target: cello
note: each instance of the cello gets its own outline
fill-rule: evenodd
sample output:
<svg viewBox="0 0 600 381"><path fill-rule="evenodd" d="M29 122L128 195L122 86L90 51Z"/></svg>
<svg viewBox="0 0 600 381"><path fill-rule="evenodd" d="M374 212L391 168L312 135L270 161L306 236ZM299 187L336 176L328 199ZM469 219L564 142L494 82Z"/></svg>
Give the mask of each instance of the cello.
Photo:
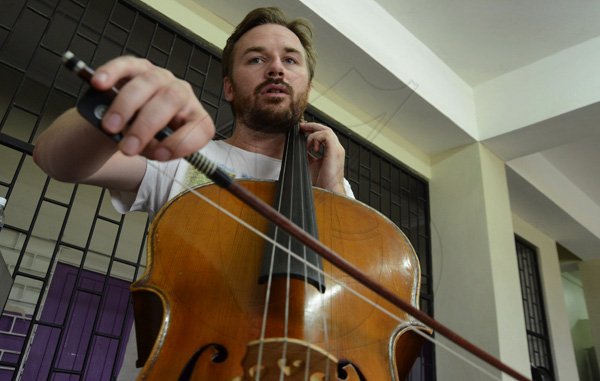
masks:
<svg viewBox="0 0 600 381"><path fill-rule="evenodd" d="M267 232L279 244L301 254L302 261L292 257L274 244L270 244L216 209L202 203L193 193L185 193L171 200L156 216L149 232L147 273L132 286L138 336L148 356L139 379L229 380L400 380L405 378L418 354L424 339L413 330L429 330L402 311L396 311L404 321L400 324L356 297L338 283L339 279L348 287L388 309L394 307L332 266L275 225L216 185L206 185L195 189L260 231ZM305 138L295 127L288 132L279 182L243 181L243 186L275 206L277 210L347 259L378 279L399 296L417 306L420 282L420 270L417 256L404 234L381 214L359 202L331 192L312 187L308 172ZM150 352L144 338L153 327L157 338ZM158 319L148 320L149 309L155 317L161 309L162 322L156 333ZM154 321L154 327L144 326L147 321ZM337 282L325 277L323 273L331 275Z"/></svg>
<svg viewBox="0 0 600 381"><path fill-rule="evenodd" d="M155 281L178 286L183 285L183 275L188 274L188 286L197 286L200 279L189 272L200 268L189 266L201 263L208 272L199 275L213 274L211 266L231 270L238 268L244 269L235 275L248 276L248 259L256 258L248 256L240 260L229 255L226 262L219 256L208 256L189 264L174 255L160 255L165 265L163 271L153 271L160 256L149 255L148 268L142 279L133 286L138 333L138 338L141 342L139 367L143 365L141 379L176 379L184 380L195 379L228 379L231 373L212 373L211 364L221 364L228 360L238 372L241 366L231 361L231 348L236 348L235 358L243 357L241 369L242 375L232 375L232 380L254 379L259 380L274 379L272 374L266 377L266 372L278 371L280 379L296 374L294 379L307 380L312 368L311 361L317 360L324 365L311 375L310 381L331 379L335 377L345 380L364 380L368 379L353 360L368 367L369 371L377 366L369 365L369 353L361 350L360 340L367 338L370 345L376 342L380 336L370 337L363 336L353 341L343 340L369 331L363 327L357 328L360 322L379 312L374 309L358 317L349 316L348 320L358 322L354 326L350 323L348 331L338 330L333 337L343 343L334 348L346 358L338 357L331 349L329 328L315 332L302 327L318 328L303 323L313 321L311 312L315 305L327 306L323 327L330 327L329 319L345 314L357 314L355 309L336 309L337 305L327 304L329 300L349 299L342 293L345 298L338 297L339 291L332 292L339 284L334 284L329 289L329 297L325 298L319 294L326 294L324 285L313 278L319 298L315 297L315 290L306 286L312 282L291 282L291 276L285 276L285 303L262 304L265 317L282 310L286 313L282 323L280 314L267 332L265 318L261 319L260 339L246 342L245 354L241 355L238 324L228 324L232 331L221 332L232 345L230 349L219 342L219 336L213 341L197 340L199 330L214 334L214 326L204 320L197 322L198 317L208 317L210 322L220 320L242 322L235 313L255 311L261 307L261 302L250 297L246 298L248 310L242 311L234 301L233 315L228 311L224 314L215 314L222 311L217 308L208 313L204 311L209 301L218 301L218 296L231 297L248 296L235 287L220 294L215 293L215 287L208 282L210 292L205 295L200 292L175 294ZM231 238L244 236L243 228L252 227L246 221L255 222L259 227L266 228L266 218L327 260L331 264L325 266L325 270L362 288L368 297L362 296L362 300L377 300L370 304L375 307L387 305L400 310L399 314L409 320L399 319L402 324L396 325L388 351L382 355L389 366L389 372L383 374L384 379L397 379L401 371L408 371L412 361L404 361L403 351L409 352L422 343L414 335L418 334L422 338L429 337L419 332L433 330L489 364L518 380L528 381L526 377L419 310L413 301L419 300L414 295L401 296L373 279L373 275L386 275L387 269L377 260L367 263L365 270L375 270L369 274L340 256L321 241L334 246L340 236L348 236L337 231L328 243L322 236L320 241L272 208L260 198L273 199L273 189L262 182L235 182L212 162L197 152L184 159L229 193L211 185L202 190L226 208L219 207L220 212L203 215L206 229L210 234L216 232L224 212L238 221L239 225L229 231L229 243L222 246L220 242L215 248L219 250L224 247L231 248ZM160 246L167 239L176 244L175 248L182 251L200 248L198 237L186 235L176 239L163 233L178 234L184 231L196 229L200 219L196 216L183 222L174 221L170 224L163 224L165 229L159 232L156 224L152 226L150 249ZM93 125L99 128L104 111L119 91L114 88L102 93L90 88L77 105L79 112ZM330 227L341 227L337 208L354 204L342 201L339 205L331 201L333 194L315 189L316 221L330 223ZM79 77L89 82L93 74L93 70L69 51L62 56L65 66L76 73ZM161 210L159 216L177 209L171 205L177 204L182 215L190 211L185 207L193 205L191 194L198 196L214 206L218 205L195 190L175 199ZM350 244L342 244L337 250L341 251L361 243L365 235L352 236L356 231L350 230ZM242 247L234 245L233 249L245 253L256 245L264 247L264 241L250 239L250 246ZM203 307L193 310L202 314L188 314L191 320L180 321L181 311L189 310L200 303ZM170 135L171 131L167 126L154 137L160 140ZM180 329L175 331L170 328L176 319L182 326L188 326L190 332ZM228 286L239 283L244 279L231 279L231 275L223 277L230 282L218 284ZM292 325L291 331L289 321L290 311L299 312L293 316L300 325ZM185 359L190 342L195 342L197 350L191 347L193 353L189 359ZM122 134L106 134L113 140L119 142L122 138ZM402 238L398 244L411 250L410 242ZM367 244L362 255L355 255L359 259L365 258L364 252L372 252L372 248ZM382 308L377 308L392 317L399 313ZM330 212L324 220L319 210L323 207ZM239 324L244 327L256 330L256 324ZM184 367L177 377L176 367L184 363ZM306 264L320 274L319 267L312 264ZM348 218L359 218L363 215L349 213ZM282 288L272 288L269 280L269 296L272 289L281 292ZM154 333L152 340L140 333ZM367 215L376 221L377 211ZM264 286L255 281L254 286L257 290ZM305 335L299 339L289 334ZM404 341L395 340L400 337L409 338ZM306 300L319 302L301 304ZM273 361L263 364L263 358ZM304 354L304 358L298 358L297 353ZM233 213L226 211L228 207L233 208ZM308 340L316 337L316 344ZM296 359L288 361L288 354ZM209 235L204 237L209 241L213 238ZM298 369L304 369L304 375L299 373ZM198 299L208 297L208 302ZM250 319L243 323L259 321ZM410 344L403 347L402 341ZM166 349L172 353L164 355ZM176 228L169 232L169 226ZM362 295L353 291L352 295ZM265 347L275 351L265 351ZM301 280L308 277L300 275ZM331 275L327 279L336 279ZM172 309L177 304L178 310ZM356 358L363 355L367 358ZM199 342L205 343L198 347Z"/></svg>

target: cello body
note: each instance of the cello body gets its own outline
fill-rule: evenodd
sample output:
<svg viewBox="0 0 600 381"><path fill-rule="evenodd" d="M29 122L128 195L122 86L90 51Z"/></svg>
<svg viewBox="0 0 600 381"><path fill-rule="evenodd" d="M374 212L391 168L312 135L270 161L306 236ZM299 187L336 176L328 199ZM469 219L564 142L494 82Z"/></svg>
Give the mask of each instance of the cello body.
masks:
<svg viewBox="0 0 600 381"><path fill-rule="evenodd" d="M213 381L268 380L404 380L419 352L424 338L414 330L429 332L426 328L327 262L322 263L325 272L402 319L400 323L326 277L324 293L298 279L275 279L269 283L258 283L265 240L193 194L186 192L171 200L156 216L148 235L148 263L144 276L132 285L141 370L138 380L209 380ZM380 213L358 201L313 187L314 203L320 241L413 305L418 306L420 279L419 261L410 243L400 229ZM216 185L204 185L195 190L264 233L268 228L268 222L256 212ZM249 180L239 182L268 203L272 202L276 190L274 182Z"/></svg>

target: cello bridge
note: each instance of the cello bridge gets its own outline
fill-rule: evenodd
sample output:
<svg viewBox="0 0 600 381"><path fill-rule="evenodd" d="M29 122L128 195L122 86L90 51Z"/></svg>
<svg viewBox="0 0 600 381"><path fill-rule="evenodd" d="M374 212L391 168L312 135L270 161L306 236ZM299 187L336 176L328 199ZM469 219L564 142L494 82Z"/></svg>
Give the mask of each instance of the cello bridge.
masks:
<svg viewBox="0 0 600 381"><path fill-rule="evenodd" d="M288 381L320 381L331 380L348 381L361 380L356 373L344 369L345 378L338 378L338 369L339 361L332 355L322 349L302 340L287 338L269 338L248 343L247 352L243 361L244 377L234 377L231 381L244 381L248 380L273 381L283 380ZM355 374L356 378L352 377L351 373Z"/></svg>

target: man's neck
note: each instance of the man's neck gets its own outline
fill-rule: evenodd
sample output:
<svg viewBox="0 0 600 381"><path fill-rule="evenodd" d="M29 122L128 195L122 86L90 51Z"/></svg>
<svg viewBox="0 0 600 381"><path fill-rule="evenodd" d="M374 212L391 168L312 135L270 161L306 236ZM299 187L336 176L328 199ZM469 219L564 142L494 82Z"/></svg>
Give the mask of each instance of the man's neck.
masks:
<svg viewBox="0 0 600 381"><path fill-rule="evenodd" d="M282 159L285 140L285 134L275 134L256 131L249 128L242 124L236 124L232 136L224 140L229 144L244 150L261 154L278 159Z"/></svg>

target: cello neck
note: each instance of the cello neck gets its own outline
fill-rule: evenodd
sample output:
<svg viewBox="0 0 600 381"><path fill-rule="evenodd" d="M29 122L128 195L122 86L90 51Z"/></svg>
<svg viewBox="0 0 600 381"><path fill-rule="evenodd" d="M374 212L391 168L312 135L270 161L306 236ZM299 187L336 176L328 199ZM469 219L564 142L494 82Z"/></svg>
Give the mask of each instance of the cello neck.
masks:
<svg viewBox="0 0 600 381"><path fill-rule="evenodd" d="M275 201L273 207L279 212L314 237L318 239L318 234L314 206L311 180L308 165L306 142L306 136L299 130L299 126L297 123L287 134ZM306 281L317 288L320 292L325 292L325 282L321 273L307 266L302 262L290 256L283 250L268 242L265 249L260 276L260 282L266 282L271 272L273 277L290 277ZM307 247L284 231L272 224L269 229L269 236L286 248L303 256L304 260L322 270L321 258L311 249ZM275 262L271 268L271 261Z"/></svg>

